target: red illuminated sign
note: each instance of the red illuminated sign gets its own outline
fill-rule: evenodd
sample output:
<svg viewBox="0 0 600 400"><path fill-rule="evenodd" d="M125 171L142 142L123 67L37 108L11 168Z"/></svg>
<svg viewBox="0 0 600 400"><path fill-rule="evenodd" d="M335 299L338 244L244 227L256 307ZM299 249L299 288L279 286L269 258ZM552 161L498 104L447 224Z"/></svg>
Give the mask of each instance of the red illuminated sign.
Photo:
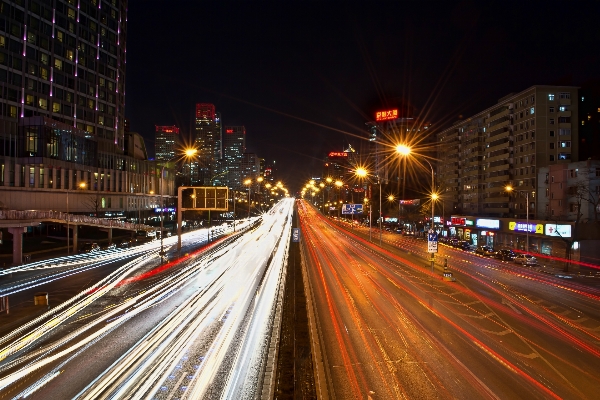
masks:
<svg viewBox="0 0 600 400"><path fill-rule="evenodd" d="M175 126L160 126L156 125L155 128L156 128L156 132L173 133L179 134L179 128L178 128Z"/></svg>
<svg viewBox="0 0 600 400"><path fill-rule="evenodd" d="M380 111L376 112L376 121L381 121L397 119L398 117L398 110L396 109L391 109L393 110Z"/></svg>
<svg viewBox="0 0 600 400"><path fill-rule="evenodd" d="M226 133L230 134L233 133L233 129L226 129Z"/></svg>
<svg viewBox="0 0 600 400"><path fill-rule="evenodd" d="M330 152L328 156L331 158L334 157L346 157L349 155L345 152Z"/></svg>
<svg viewBox="0 0 600 400"><path fill-rule="evenodd" d="M465 225L466 221L465 222L465 218L461 218L453 217L451 219L451 223L454 225Z"/></svg>

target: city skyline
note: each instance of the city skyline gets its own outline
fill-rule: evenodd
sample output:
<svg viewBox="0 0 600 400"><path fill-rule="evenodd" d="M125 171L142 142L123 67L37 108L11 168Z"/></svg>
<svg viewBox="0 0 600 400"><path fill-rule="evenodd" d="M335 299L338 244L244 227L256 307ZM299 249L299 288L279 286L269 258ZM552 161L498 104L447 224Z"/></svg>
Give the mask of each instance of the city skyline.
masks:
<svg viewBox="0 0 600 400"><path fill-rule="evenodd" d="M484 5L475 2L439 3L386 2L369 5L353 2L288 3L284 4L227 2L196 5L187 2L132 1L128 9L129 36L126 113L134 130L147 137L154 124L165 125L175 124L187 133L195 102L213 103L221 111L224 124L245 126L249 133L248 151L279 162L282 178L299 183L320 170L324 156L330 151L341 151L348 142L355 146L368 136L365 122L372 121L378 108L397 105L403 99L415 107L418 115L433 123L434 130L449 126L461 115L468 116L494 105L499 98L535 85L578 85L597 77L593 67L598 64L598 55L591 49L598 39L589 10L592 2L580 2L570 7L534 2L512 7L498 4ZM152 26L176 22L179 30L153 30ZM193 23L196 15L202 15L202 24ZM152 121L145 121L142 115L153 115Z"/></svg>

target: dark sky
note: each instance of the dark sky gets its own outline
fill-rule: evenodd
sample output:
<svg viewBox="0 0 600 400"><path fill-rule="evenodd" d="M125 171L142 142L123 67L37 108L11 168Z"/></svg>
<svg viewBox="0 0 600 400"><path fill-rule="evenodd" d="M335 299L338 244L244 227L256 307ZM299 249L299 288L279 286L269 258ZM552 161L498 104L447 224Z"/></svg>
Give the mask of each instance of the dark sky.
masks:
<svg viewBox="0 0 600 400"><path fill-rule="evenodd" d="M128 16L126 114L131 122L131 129L144 135L150 155L154 153L154 125L178 125L188 134L194 104L198 102L214 103L222 115L224 125L245 125L247 132L247 149L270 161L276 160L280 176L292 190L313 175L319 176L323 157L330 151L340 151L349 141L357 148L361 136L366 136L365 122L373 120L374 111L398 105L401 99L407 100L439 130L456 121L459 115L467 117L492 105L501 97L537 84L579 85L600 76L600 7L597 1L370 1L267 1L129 0Z"/></svg>

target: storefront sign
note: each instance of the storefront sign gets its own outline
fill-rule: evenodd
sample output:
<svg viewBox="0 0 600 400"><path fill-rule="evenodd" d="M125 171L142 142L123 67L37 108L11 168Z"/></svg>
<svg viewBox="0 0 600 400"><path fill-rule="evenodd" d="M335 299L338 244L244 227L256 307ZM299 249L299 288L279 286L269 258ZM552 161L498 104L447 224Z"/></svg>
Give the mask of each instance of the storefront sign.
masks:
<svg viewBox="0 0 600 400"><path fill-rule="evenodd" d="M481 228L494 229L499 229L500 227L500 222L499 220L487 219L477 219L476 222L476 226Z"/></svg>
<svg viewBox="0 0 600 400"><path fill-rule="evenodd" d="M464 232L464 236L465 240L470 240L471 236L471 231L469 229L465 229Z"/></svg>
<svg viewBox="0 0 600 400"><path fill-rule="evenodd" d="M474 221L472 220L465 219L465 225L468 226L472 226L474 225Z"/></svg>
<svg viewBox="0 0 600 400"><path fill-rule="evenodd" d="M545 227L545 234L548 236L554 236L566 238L570 238L571 236L571 225L546 224Z"/></svg>
<svg viewBox="0 0 600 400"><path fill-rule="evenodd" d="M544 224L534 224L530 223L529 225L525 222L509 221L508 226L509 230L521 232L527 232L539 234L544 234Z"/></svg>
<svg viewBox="0 0 600 400"><path fill-rule="evenodd" d="M416 206L420 204L420 199L416 199L412 200L401 200L399 201L400 205L407 205Z"/></svg>
<svg viewBox="0 0 600 400"><path fill-rule="evenodd" d="M451 221L452 225L465 225L465 218L455 217L451 217Z"/></svg>
<svg viewBox="0 0 600 400"><path fill-rule="evenodd" d="M169 207L165 207L164 209L163 207L163 212L175 212L176 210L175 208ZM162 212L161 211L161 208L155 208L155 212L158 213Z"/></svg>

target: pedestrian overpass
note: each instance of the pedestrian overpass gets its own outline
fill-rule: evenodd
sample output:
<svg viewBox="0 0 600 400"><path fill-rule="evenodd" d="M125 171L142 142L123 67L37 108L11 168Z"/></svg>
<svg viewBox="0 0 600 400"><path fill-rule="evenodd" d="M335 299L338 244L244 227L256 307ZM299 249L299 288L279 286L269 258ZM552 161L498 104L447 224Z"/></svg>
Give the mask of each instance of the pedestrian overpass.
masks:
<svg viewBox="0 0 600 400"><path fill-rule="evenodd" d="M144 230L154 230L157 228L143 224L137 224L120 221L82 215L69 214L64 212L54 211L26 210L0 210L0 228L8 228L8 230L13 236L13 265L21 265L23 261L22 242L22 234L26 231L27 227L36 226L43 222L47 222L67 225L67 237L68 239L72 230L73 249L77 249L78 231L77 227L80 225L99 227L108 232L108 236L109 242L112 241L112 229L118 229L135 231Z"/></svg>

